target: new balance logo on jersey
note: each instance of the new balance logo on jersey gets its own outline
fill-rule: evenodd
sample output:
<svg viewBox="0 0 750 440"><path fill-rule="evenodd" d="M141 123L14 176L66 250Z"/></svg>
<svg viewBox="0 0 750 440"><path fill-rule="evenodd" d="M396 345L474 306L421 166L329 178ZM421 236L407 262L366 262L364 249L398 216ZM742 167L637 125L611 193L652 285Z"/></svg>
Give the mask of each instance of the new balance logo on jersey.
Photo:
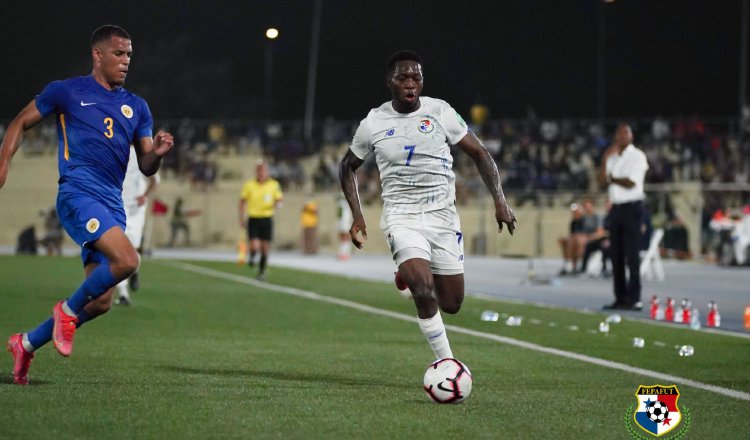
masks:
<svg viewBox="0 0 750 440"><path fill-rule="evenodd" d="M392 128L388 130L387 129L385 137L393 136L395 134L395 130L396 129Z"/></svg>
<svg viewBox="0 0 750 440"><path fill-rule="evenodd" d="M95 102L87 103L82 100L80 103L81 106L83 107L93 105L97 104Z"/></svg>

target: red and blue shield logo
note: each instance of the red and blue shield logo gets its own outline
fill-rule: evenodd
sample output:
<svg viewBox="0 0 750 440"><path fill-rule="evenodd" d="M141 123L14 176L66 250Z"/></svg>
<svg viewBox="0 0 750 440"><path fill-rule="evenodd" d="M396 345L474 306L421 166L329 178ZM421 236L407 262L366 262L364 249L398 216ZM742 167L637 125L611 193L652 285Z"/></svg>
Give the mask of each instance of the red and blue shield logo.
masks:
<svg viewBox="0 0 750 440"><path fill-rule="evenodd" d="M420 121L418 128L420 132L425 133L429 133L433 131L434 127L434 126L430 119L424 119Z"/></svg>
<svg viewBox="0 0 750 440"><path fill-rule="evenodd" d="M650 386L640 385L635 395L638 401L633 418L636 424L642 429L654 436L661 436L671 431L678 426L682 419L682 415L677 403L680 395L676 386L652 385Z"/></svg>

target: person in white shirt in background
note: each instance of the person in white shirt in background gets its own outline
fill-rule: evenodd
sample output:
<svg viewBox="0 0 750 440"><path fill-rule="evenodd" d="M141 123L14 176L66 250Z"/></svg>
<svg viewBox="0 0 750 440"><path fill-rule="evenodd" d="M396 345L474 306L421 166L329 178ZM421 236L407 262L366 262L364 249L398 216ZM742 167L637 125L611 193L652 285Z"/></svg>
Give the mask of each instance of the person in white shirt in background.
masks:
<svg viewBox="0 0 750 440"><path fill-rule="evenodd" d="M158 174L148 177L142 174L139 169L135 149L131 145L129 162L123 183L122 199L126 215L126 228L125 233L131 243L136 249L140 255L142 251L142 245L149 197L154 191L160 182L160 178ZM115 303L121 305L130 305L131 301L128 283L133 290L139 289L138 272L135 272L131 277L120 282L116 287L117 297Z"/></svg>
<svg viewBox="0 0 750 440"><path fill-rule="evenodd" d="M603 155L599 176L600 183L608 186L608 196L611 203L609 230L615 301L602 307L606 310L617 309L638 311L642 309L640 273L640 247L642 240L642 224L644 216L644 185L646 173L649 167L645 153L633 145L633 136L631 128L628 124L622 123L618 125L613 143ZM630 279L626 280L625 270L627 264Z"/></svg>
<svg viewBox="0 0 750 440"><path fill-rule="evenodd" d="M374 154L382 184L382 197L384 204L380 225L397 267L396 284L400 290L410 289L417 311L419 326L437 359L453 358L440 311L454 315L461 307L464 297L464 265L463 236L455 204L455 177L450 145L454 145L471 157L494 201L496 221L501 232L505 225L512 235L517 223L502 191L499 174L494 160L457 112L446 101L422 96L423 82L422 58L413 51L399 51L388 60L386 80L392 99L373 109L359 125L349 150L340 163L339 174L342 189L354 216L349 232L354 245L361 250L367 238L366 226L361 207L356 172L369 154Z"/></svg>
<svg viewBox="0 0 750 440"><path fill-rule="evenodd" d="M343 261L348 260L351 256L351 251L352 243L349 231L352 221L352 213L347 202L345 197L342 195L337 196L337 228L339 239L339 245L337 254L337 258Z"/></svg>

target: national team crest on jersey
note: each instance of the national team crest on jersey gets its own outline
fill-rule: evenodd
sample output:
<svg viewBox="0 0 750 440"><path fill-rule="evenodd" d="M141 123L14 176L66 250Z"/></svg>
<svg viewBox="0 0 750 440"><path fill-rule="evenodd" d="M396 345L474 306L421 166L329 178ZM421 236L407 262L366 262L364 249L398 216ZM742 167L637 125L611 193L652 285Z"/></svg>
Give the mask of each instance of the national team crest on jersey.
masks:
<svg viewBox="0 0 750 440"><path fill-rule="evenodd" d="M679 391L675 385L666 386L660 385L654 385L648 386L640 385L635 395L638 402L635 411L633 415L633 419L638 426L652 435L659 437L671 431L679 425L682 419L682 414L677 405L677 401L680 395Z"/></svg>
<svg viewBox="0 0 750 440"><path fill-rule="evenodd" d="M133 117L133 111L131 107L125 104L121 106L121 111L124 116L129 119Z"/></svg>
<svg viewBox="0 0 750 440"><path fill-rule="evenodd" d="M100 224L99 220L95 218L91 218L86 224L86 228L89 233L94 233L99 229L100 225Z"/></svg>
<svg viewBox="0 0 750 440"><path fill-rule="evenodd" d="M419 128L418 126L419 131L426 134L432 132L434 129L434 125L431 120L427 119L424 119L419 122Z"/></svg>

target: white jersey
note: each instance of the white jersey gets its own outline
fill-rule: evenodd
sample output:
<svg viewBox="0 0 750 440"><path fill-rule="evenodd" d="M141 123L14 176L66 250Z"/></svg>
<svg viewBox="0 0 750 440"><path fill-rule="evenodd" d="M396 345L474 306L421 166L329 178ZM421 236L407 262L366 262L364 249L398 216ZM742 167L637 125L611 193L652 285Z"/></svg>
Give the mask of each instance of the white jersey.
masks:
<svg viewBox="0 0 750 440"><path fill-rule="evenodd" d="M351 226L353 220L352 217L352 213L347 201L344 197L337 197L337 223L339 232L348 232Z"/></svg>
<svg viewBox="0 0 750 440"><path fill-rule="evenodd" d="M126 216L126 228L125 233L135 248L139 248L142 244L143 235L145 226L145 220L148 203L138 206L137 198L145 193L149 184L149 180L146 176L142 174L138 166L135 149L131 147L130 152L130 156L123 184L122 198ZM160 182L158 174L155 174L156 184Z"/></svg>
<svg viewBox="0 0 750 440"><path fill-rule="evenodd" d="M137 198L145 193L148 187L149 182L147 177L142 174L138 166L137 157L135 152L135 148L131 147L129 160L123 183L123 190L122 195L123 203L126 208L132 205L137 205ZM154 175L157 185L159 182L159 177L157 173Z"/></svg>
<svg viewBox="0 0 750 440"><path fill-rule="evenodd" d="M605 165L607 174L613 178L629 178L635 185L631 188L626 188L620 185L609 183L608 190L609 201L614 204L619 204L642 200L645 198L644 189L645 176L649 167L646 155L632 144L629 144L622 152L622 154L613 154L609 156Z"/></svg>
<svg viewBox="0 0 750 440"><path fill-rule="evenodd" d="M468 132L467 125L458 113L445 101L427 97L420 97L420 108L413 113L401 114L394 110L390 101L370 111L368 115L359 125L350 148L354 155L361 159L374 152L382 183L382 194L385 210L390 212L411 213L432 211L453 205L455 201L455 176L452 170L453 160L449 146L458 143Z"/></svg>

